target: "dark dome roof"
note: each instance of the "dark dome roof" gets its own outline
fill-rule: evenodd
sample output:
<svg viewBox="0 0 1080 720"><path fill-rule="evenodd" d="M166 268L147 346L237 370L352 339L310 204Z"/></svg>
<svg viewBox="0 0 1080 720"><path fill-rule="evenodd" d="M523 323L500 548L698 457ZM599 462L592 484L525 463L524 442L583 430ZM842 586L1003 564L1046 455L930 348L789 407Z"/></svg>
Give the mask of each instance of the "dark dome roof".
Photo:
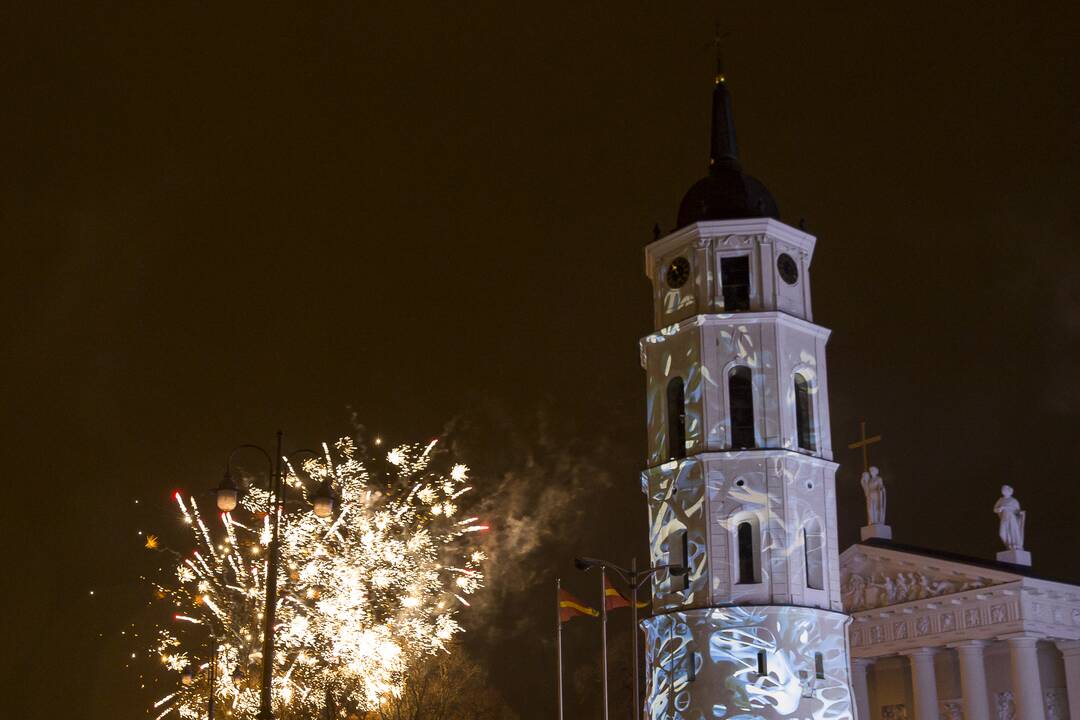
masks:
<svg viewBox="0 0 1080 720"><path fill-rule="evenodd" d="M764 184L743 171L739 162L733 115L731 96L721 70L718 74L713 94L712 125L709 174L694 184L683 198L679 208L677 226L681 228L699 221L771 217L779 220L779 210L775 200Z"/></svg>
<svg viewBox="0 0 1080 720"><path fill-rule="evenodd" d="M771 193L759 180L742 172L738 167L716 168L707 176L696 182L685 195L680 204L677 223L680 228L701 221L769 217L779 220L779 209Z"/></svg>

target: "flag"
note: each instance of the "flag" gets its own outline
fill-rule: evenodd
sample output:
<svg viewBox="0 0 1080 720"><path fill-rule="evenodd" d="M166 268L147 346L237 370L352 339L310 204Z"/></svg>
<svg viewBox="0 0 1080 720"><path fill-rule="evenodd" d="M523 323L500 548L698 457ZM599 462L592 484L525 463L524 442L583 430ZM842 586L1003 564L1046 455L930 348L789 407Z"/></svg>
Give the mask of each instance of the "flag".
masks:
<svg viewBox="0 0 1080 720"><path fill-rule="evenodd" d="M610 579L605 576L605 588L604 590L606 609L611 610L631 606L630 600L617 590L611 583ZM638 609L647 607L648 602L637 602Z"/></svg>
<svg viewBox="0 0 1080 720"><path fill-rule="evenodd" d="M586 616L590 616L595 617L599 615L598 611L582 603L565 590L560 589L559 594L559 613L560 621L564 623L575 617Z"/></svg>

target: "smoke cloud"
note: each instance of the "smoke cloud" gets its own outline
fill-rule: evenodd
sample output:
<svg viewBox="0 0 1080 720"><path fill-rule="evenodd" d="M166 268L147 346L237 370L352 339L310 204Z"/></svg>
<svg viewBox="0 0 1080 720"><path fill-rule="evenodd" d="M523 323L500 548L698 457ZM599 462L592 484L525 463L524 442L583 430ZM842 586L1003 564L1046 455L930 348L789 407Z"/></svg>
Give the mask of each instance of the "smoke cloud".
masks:
<svg viewBox="0 0 1080 720"><path fill-rule="evenodd" d="M477 504L472 512L491 526L484 546L491 560L486 565L487 587L482 603L498 605L509 594L527 590L552 579L551 563L541 559L562 548L568 549L583 530L590 507L612 486L611 449L605 440L584 440L561 420L558 429L549 421L555 414L543 408L521 426L509 428L505 415L490 407L479 417L473 415L453 421L446 430L452 451L471 465L477 491L472 495ZM499 445L493 448L486 428L499 427Z"/></svg>

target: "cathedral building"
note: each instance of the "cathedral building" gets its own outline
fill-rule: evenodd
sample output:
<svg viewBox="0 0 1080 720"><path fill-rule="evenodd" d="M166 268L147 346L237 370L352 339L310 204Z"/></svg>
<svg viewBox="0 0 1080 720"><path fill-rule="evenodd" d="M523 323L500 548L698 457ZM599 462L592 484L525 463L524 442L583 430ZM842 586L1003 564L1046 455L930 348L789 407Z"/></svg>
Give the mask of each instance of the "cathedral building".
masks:
<svg viewBox="0 0 1080 720"><path fill-rule="evenodd" d="M852 658L852 679L859 718L954 720L1063 720L1080 717L1080 586L1039 576L1023 565L978 559L871 538L846 549L840 558L844 608L854 618L848 634Z"/></svg>
<svg viewBox="0 0 1080 720"><path fill-rule="evenodd" d="M676 229L645 247L645 271L653 287L654 331L639 343L647 385L648 456L641 478L648 504L651 563L686 568L682 573L657 572L654 583L653 616L645 620L647 689L645 712L653 720L722 718L824 720L1080 720L1080 587L1033 575L1023 544L1023 512L1007 487L997 507L1006 549L992 562L895 543L885 522L885 483L873 467L863 474L868 516L861 542L839 553L833 451L829 418L826 346L830 332L813 318L810 273L816 238L779 220L778 204L765 186L744 171L738 158L731 97L721 71L713 93L709 174L691 187L680 205Z"/></svg>

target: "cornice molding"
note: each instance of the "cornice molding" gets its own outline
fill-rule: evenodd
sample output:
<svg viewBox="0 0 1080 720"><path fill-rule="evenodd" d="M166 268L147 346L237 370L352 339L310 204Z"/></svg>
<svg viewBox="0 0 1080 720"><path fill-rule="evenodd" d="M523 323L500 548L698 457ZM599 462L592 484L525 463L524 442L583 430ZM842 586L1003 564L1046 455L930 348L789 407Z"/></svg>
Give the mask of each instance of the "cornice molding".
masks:
<svg viewBox="0 0 1080 720"><path fill-rule="evenodd" d="M754 458L762 461L777 460L793 460L803 464L834 471L839 468L839 463L817 456L785 448L755 448L739 450L712 450L696 453L680 460L668 460L648 467L642 472L651 475L674 472L684 464L693 462L704 465L709 461ZM706 476L705 481L710 481Z"/></svg>
<svg viewBox="0 0 1080 720"><path fill-rule="evenodd" d="M763 241L778 240L789 243L811 257L816 243L816 237L779 221L769 218L757 218L735 220L699 222L680 229L645 246L646 273L651 278L654 258L667 254L672 248L693 240L702 247L717 238L735 235L764 235Z"/></svg>
<svg viewBox="0 0 1080 720"><path fill-rule="evenodd" d="M745 312L718 314L699 314L664 327L641 338L639 342L640 346L663 342L667 337L675 335L686 330L710 326L751 325L769 324L782 327L786 327L807 332L827 342L833 330L780 311L773 311Z"/></svg>

